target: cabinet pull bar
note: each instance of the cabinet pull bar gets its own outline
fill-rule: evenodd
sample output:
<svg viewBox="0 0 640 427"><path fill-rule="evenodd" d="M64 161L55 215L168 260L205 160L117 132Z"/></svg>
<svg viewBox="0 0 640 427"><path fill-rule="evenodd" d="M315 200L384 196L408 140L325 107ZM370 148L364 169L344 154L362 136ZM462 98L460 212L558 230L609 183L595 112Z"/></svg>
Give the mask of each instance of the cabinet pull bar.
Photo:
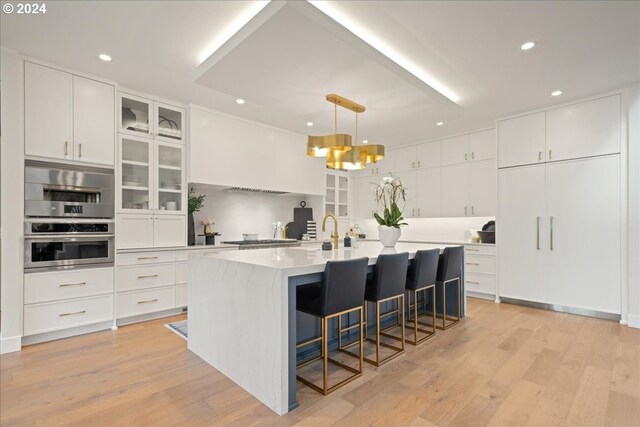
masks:
<svg viewBox="0 0 640 427"><path fill-rule="evenodd" d="M139 279L148 278L154 278L158 277L158 274L153 274L155 275L145 275L136 277Z"/></svg>
<svg viewBox="0 0 640 427"><path fill-rule="evenodd" d="M82 143L79 143L79 156L81 159L82 155Z"/></svg>
<svg viewBox="0 0 640 427"><path fill-rule="evenodd" d="M412 162L412 168L415 168L415 162Z"/></svg>
<svg viewBox="0 0 640 427"><path fill-rule="evenodd" d="M138 301L137 304L143 304L156 302L158 301L157 297L156 299L146 300L142 301Z"/></svg>
<svg viewBox="0 0 640 427"><path fill-rule="evenodd" d="M538 156L538 161L542 161L542 153L543 152L539 151Z"/></svg>
<svg viewBox="0 0 640 427"><path fill-rule="evenodd" d="M473 252L479 252L479 249L477 249L467 248L466 251Z"/></svg>
<svg viewBox="0 0 640 427"><path fill-rule="evenodd" d="M474 210L474 206L471 206L471 215L475 215Z"/></svg>
<svg viewBox="0 0 640 427"><path fill-rule="evenodd" d="M465 161L469 160L468 159L468 155L466 152L464 157Z"/></svg>
<svg viewBox="0 0 640 427"><path fill-rule="evenodd" d="M553 225L554 217L552 216L550 216L550 250L553 251L554 249L554 236Z"/></svg>
<svg viewBox="0 0 640 427"><path fill-rule="evenodd" d="M464 264L469 265L479 266L479 263L473 263L467 262Z"/></svg>
<svg viewBox="0 0 640 427"><path fill-rule="evenodd" d="M64 151L64 155L67 156L68 154L68 141L65 141Z"/></svg>
<svg viewBox="0 0 640 427"><path fill-rule="evenodd" d="M540 217L538 216L536 221L537 223L536 240L536 244L537 250L540 250Z"/></svg>
<svg viewBox="0 0 640 427"><path fill-rule="evenodd" d="M552 158L552 150L549 150L549 154L548 156L550 161Z"/></svg>
<svg viewBox="0 0 640 427"><path fill-rule="evenodd" d="M475 154L473 151L471 154L471 159L473 160L475 158Z"/></svg>
<svg viewBox="0 0 640 427"><path fill-rule="evenodd" d="M156 256L148 256L146 257L138 257L137 260L143 260L158 259L158 257Z"/></svg>
<svg viewBox="0 0 640 427"><path fill-rule="evenodd" d="M412 216L415 216L415 208L412 208Z"/></svg>
<svg viewBox="0 0 640 427"><path fill-rule="evenodd" d="M466 217L467 215L467 208L465 205L465 211L464 209L465 215Z"/></svg>
<svg viewBox="0 0 640 427"><path fill-rule="evenodd" d="M467 280L466 283L475 284L480 284L480 282Z"/></svg>
<svg viewBox="0 0 640 427"><path fill-rule="evenodd" d="M65 313L59 314L59 317L63 317L67 316L83 314L86 313L86 310L82 310L82 311L67 313Z"/></svg>
<svg viewBox="0 0 640 427"><path fill-rule="evenodd" d="M60 284L59 287L64 287L77 286L86 285L86 282L77 282L79 283L74 283Z"/></svg>
<svg viewBox="0 0 640 427"><path fill-rule="evenodd" d="M421 165L421 161L418 161L417 164L418 167L422 166Z"/></svg>
<svg viewBox="0 0 640 427"><path fill-rule="evenodd" d="M418 208L417 213L419 217L420 215L420 208Z"/></svg>

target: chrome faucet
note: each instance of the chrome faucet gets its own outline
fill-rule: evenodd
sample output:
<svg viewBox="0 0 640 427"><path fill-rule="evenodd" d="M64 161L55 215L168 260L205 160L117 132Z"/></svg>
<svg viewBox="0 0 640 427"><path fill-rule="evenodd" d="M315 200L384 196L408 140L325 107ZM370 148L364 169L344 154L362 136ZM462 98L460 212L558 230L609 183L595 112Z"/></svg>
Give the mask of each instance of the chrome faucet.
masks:
<svg viewBox="0 0 640 427"><path fill-rule="evenodd" d="M332 214L326 214L323 219L322 227L322 231L325 232L327 218L332 218L334 222L334 229L332 235L331 233L331 237L333 241L333 247L334 249L338 249L339 238L338 227L338 223L336 217Z"/></svg>

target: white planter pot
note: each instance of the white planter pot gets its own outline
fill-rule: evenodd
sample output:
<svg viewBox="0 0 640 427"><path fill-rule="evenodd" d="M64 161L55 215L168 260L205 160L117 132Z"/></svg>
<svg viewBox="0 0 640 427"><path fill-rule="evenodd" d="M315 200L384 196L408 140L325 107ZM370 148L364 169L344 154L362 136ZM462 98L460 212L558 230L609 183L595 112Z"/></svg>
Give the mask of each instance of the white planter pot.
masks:
<svg viewBox="0 0 640 427"><path fill-rule="evenodd" d="M401 235L401 229L399 228L384 226L379 224L378 229L380 242L386 247L394 247L399 239Z"/></svg>

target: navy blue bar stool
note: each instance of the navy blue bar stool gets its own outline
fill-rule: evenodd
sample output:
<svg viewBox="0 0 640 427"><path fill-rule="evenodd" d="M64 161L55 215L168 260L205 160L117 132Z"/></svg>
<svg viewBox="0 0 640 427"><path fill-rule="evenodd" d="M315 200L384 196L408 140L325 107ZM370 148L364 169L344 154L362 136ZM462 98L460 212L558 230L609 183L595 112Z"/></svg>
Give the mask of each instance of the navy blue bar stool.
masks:
<svg viewBox="0 0 640 427"><path fill-rule="evenodd" d="M442 326L436 325L440 329L445 330L459 323L461 318L460 302L462 267L464 253L463 252L463 246L456 246L454 247L446 247L440 256L438 266L436 281L437 294L442 296L441 301L441 305L442 315L436 315L442 318ZM447 312L447 284L453 284L456 291L455 297L456 299L456 316L450 316Z"/></svg>
<svg viewBox="0 0 640 427"><path fill-rule="evenodd" d="M408 315L404 315L407 319L407 328L413 329L414 334L412 339L406 339L406 342L411 344L416 345L434 336L436 331L435 288L440 253L439 249L417 251L408 271L406 286ZM428 291L431 296L432 308L431 315L432 319L431 323L427 323L418 319L427 316ZM423 312L419 314L419 295L422 294L422 300ZM419 325L430 328L429 330L418 327ZM419 332L425 335L419 338Z"/></svg>
<svg viewBox="0 0 640 427"><path fill-rule="evenodd" d="M404 353L405 349L404 292L407 275L408 261L408 253L379 255L377 260L372 278L368 280L365 292L364 314L365 322L365 340L376 343L376 359L363 358L369 363L379 366ZM376 339L366 338L367 302L375 303ZM396 323L381 331L381 319L396 314ZM397 308L381 314L381 304L388 301L397 301ZM400 348L380 341L381 335L401 342ZM384 358L380 358L380 349L381 345L396 352ZM400 325L401 337L397 337L385 332Z"/></svg>
<svg viewBox="0 0 640 427"><path fill-rule="evenodd" d="M302 343L297 344L296 348L300 348L316 342L321 342L321 355L297 365L297 367L302 367L319 360L323 360L323 381L322 388L299 375L295 376L300 382L325 395L361 376L363 364L363 309L368 263L368 258L360 258L352 260L327 262L322 282L300 286L296 288L296 310L321 318L321 336ZM328 357L328 321L333 318L356 311L359 313L360 327L358 344L360 348L359 355L353 355L359 359L359 368L356 369ZM328 386L328 366L329 362L354 374L333 386Z"/></svg>

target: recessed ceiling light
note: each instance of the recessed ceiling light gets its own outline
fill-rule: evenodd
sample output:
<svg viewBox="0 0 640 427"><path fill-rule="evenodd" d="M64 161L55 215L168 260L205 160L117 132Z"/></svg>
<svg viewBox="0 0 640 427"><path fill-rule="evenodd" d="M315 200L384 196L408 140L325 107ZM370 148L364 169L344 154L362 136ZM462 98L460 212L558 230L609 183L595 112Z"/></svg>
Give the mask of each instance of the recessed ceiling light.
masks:
<svg viewBox="0 0 640 427"><path fill-rule="evenodd" d="M439 126L443 126L444 123L442 122L437 122L436 125Z"/></svg>
<svg viewBox="0 0 640 427"><path fill-rule="evenodd" d="M315 124L312 122L308 122L305 124L309 127L311 127Z"/></svg>
<svg viewBox="0 0 640 427"><path fill-rule="evenodd" d="M106 54L99 54L99 59L103 61L108 62L112 60L111 56L110 56Z"/></svg>
<svg viewBox="0 0 640 427"><path fill-rule="evenodd" d="M236 103L241 105L244 104L245 104L245 100L244 99L240 99L240 98L236 100Z"/></svg>
<svg viewBox="0 0 640 427"><path fill-rule="evenodd" d="M369 142L368 140L363 140L362 143L365 144Z"/></svg>
<svg viewBox="0 0 640 427"><path fill-rule="evenodd" d="M525 50L525 51L530 49L534 47L535 46L535 42L527 42L521 45L521 50Z"/></svg>
<svg viewBox="0 0 640 427"><path fill-rule="evenodd" d="M562 95L563 92L560 90L556 90L551 93L551 95L555 97L555 96L559 96Z"/></svg>

